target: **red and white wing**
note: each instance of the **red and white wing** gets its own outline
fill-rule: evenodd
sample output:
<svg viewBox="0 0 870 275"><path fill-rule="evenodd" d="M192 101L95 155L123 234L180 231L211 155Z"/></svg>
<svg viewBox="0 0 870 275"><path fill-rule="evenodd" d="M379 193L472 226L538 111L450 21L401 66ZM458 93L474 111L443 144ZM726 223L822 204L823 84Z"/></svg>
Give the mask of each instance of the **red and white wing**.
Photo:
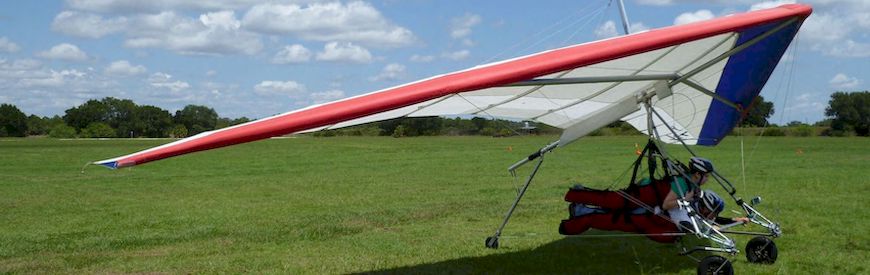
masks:
<svg viewBox="0 0 870 275"><path fill-rule="evenodd" d="M802 23L812 10L808 5L793 4L690 24L665 28L557 49L476 67L337 101L318 105L239 125L205 133L128 155L96 162L111 168L127 167L174 156L283 135L344 127L401 117L474 115L534 121L565 129L561 142L565 144L611 122L621 119L644 131L647 126L645 112L639 108L637 97L644 92L657 89L661 91L653 102L654 109L663 117L654 123L669 123L685 141L693 144L715 145L733 128L765 83Z"/></svg>

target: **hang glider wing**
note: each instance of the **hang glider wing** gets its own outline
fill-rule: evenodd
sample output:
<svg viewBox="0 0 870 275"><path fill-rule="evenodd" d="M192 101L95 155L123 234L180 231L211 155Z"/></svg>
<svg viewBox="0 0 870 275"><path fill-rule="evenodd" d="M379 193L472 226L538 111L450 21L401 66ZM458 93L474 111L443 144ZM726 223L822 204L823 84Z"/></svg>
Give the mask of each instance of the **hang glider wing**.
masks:
<svg viewBox="0 0 870 275"><path fill-rule="evenodd" d="M690 24L671 27L567 47L476 67L333 102L314 106L251 122L205 133L125 156L96 162L111 168L127 167L174 156L283 135L338 128L401 117L472 115L534 121L565 129L559 145L564 145L620 118L645 131L648 125L646 113L638 107L638 98L655 90L652 104L661 118L655 117L655 124L667 123L689 144L716 145L742 117L767 80L804 20L812 11L808 5L793 4ZM664 131L666 141L675 142L673 134Z"/></svg>

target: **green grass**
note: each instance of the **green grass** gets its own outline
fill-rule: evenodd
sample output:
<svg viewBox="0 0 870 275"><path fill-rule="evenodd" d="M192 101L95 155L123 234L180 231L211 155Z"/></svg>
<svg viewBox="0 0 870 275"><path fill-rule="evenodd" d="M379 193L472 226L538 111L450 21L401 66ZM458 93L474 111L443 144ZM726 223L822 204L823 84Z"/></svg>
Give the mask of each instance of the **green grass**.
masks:
<svg viewBox="0 0 870 275"><path fill-rule="evenodd" d="M507 228L499 250L484 249L484 238L494 232L515 195L515 184L504 168L556 137L489 138L475 137L385 138L303 138L270 140L188 155L115 171L91 165L81 174L83 163L120 155L168 142L164 140L92 140L0 139L0 273L354 273L358 272L409 273L694 273L695 263L677 255L674 246L660 244L641 238L562 238L555 230L566 214L563 194L574 181L597 187L624 186L627 180L615 182L633 160L635 143L643 144L643 137L588 137L548 155L540 172ZM777 240L780 256L774 265L750 265L742 254L732 258L736 272L743 274L852 274L869 272L868 201L870 194L870 138L762 138L753 152L757 138L746 138L747 169L745 185L740 178L740 137L731 137L718 147L696 149L716 162L718 169L731 178L743 197L763 196L762 211L782 224L785 235ZM684 159L687 154L672 146L668 150ZM748 238L738 237L741 250ZM522 182L530 167L520 172Z"/></svg>

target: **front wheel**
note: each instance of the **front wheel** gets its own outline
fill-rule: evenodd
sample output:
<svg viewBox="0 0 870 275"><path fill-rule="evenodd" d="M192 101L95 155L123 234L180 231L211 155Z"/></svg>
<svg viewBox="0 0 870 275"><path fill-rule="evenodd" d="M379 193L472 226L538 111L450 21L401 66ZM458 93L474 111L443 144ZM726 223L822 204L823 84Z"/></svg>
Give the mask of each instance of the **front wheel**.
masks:
<svg viewBox="0 0 870 275"><path fill-rule="evenodd" d="M492 236L491 237L487 237L485 241L486 248L497 249L499 245L498 241L498 237Z"/></svg>
<svg viewBox="0 0 870 275"><path fill-rule="evenodd" d="M720 256L714 255L705 257L699 264L697 272L700 275L733 275L733 268L729 260Z"/></svg>
<svg viewBox="0 0 870 275"><path fill-rule="evenodd" d="M778 255L778 251L776 246L772 239L760 236L752 239L747 243L746 248L746 257L749 262L754 263L773 264L776 260Z"/></svg>

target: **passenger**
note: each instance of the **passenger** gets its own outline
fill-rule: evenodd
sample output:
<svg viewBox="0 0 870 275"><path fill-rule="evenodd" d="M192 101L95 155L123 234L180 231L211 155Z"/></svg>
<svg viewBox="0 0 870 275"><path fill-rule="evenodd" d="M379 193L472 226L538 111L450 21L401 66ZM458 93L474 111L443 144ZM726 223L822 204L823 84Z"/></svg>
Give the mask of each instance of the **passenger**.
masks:
<svg viewBox="0 0 870 275"><path fill-rule="evenodd" d="M689 161L689 180L680 175L659 180L643 179L637 184L625 189L616 191L596 190L583 187L578 185L569 189L565 196L565 200L571 203L569 210L570 216L568 220L562 221L559 228L560 234L571 235L579 234L591 228L606 230L613 230L646 234L653 240L661 242L673 242L677 236L663 236L664 233L681 233L676 224L691 225L688 213L678 205L678 199L682 198L687 201L695 201L695 187L706 183L710 174L714 171L713 163L703 157L692 157ZM717 211L709 210L707 214L712 213Z"/></svg>
<svg viewBox="0 0 870 275"><path fill-rule="evenodd" d="M567 235L575 235L580 234L592 228L602 230L619 231L646 234L648 238L658 242L669 243L676 241L680 234L690 232L693 228L687 214L679 220L670 215L670 220L659 207L652 209L640 208L632 209L627 211L623 210L593 207L581 204L572 203L569 207L570 218L561 222L559 229L560 234ZM725 203L715 192L708 190L700 191L700 199L693 204L694 209L704 218L720 225L730 224L736 222L746 223L750 220L746 217L726 218L718 216L724 208ZM686 211L679 208L666 212L672 212L676 210Z"/></svg>
<svg viewBox="0 0 870 275"><path fill-rule="evenodd" d="M677 198L684 197L689 201L694 195L694 185L687 182L691 181L700 186L707 182L709 173L714 171L712 163L704 158L694 157L689 160L689 181L681 175L654 181L648 178L643 179L637 184L625 189L616 191L596 190L577 185L568 190L564 199L569 202L613 209L633 209L646 206L659 206L663 209L668 210L677 208ZM625 196L629 196L637 202L629 200Z"/></svg>

